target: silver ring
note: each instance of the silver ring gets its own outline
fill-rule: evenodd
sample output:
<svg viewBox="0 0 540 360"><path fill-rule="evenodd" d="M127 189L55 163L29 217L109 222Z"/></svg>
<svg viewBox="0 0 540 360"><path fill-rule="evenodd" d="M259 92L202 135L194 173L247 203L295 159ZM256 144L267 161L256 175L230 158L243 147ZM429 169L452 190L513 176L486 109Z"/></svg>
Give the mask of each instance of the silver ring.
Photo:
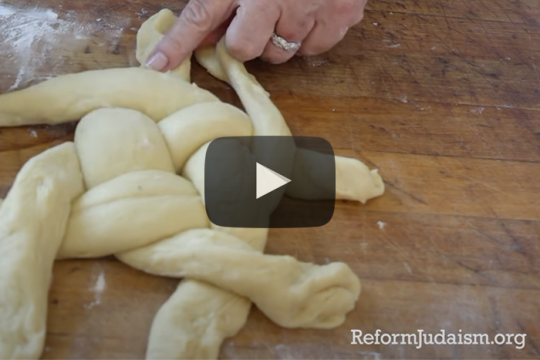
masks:
<svg viewBox="0 0 540 360"><path fill-rule="evenodd" d="M273 33L271 37L272 44L279 48L288 52L295 52L299 50L301 46L301 42L292 42L288 41L282 37L274 33Z"/></svg>

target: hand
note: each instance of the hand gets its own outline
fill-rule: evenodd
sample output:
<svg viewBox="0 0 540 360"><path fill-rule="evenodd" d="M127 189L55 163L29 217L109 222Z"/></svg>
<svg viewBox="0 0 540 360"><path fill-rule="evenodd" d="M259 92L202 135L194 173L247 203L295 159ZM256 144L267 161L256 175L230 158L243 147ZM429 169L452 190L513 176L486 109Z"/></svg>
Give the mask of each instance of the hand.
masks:
<svg viewBox="0 0 540 360"><path fill-rule="evenodd" d="M160 71L170 70L176 67L194 50L201 45L215 44L225 33L227 49L231 55L242 61L246 61L259 57L272 63L281 63L287 61L294 55L296 51L286 51L274 45L270 39L274 32L288 41L301 43L298 53L302 55L314 55L322 53L330 49L342 39L350 27L361 21L367 0L191 0L186 6L175 24L149 57L148 66Z"/></svg>

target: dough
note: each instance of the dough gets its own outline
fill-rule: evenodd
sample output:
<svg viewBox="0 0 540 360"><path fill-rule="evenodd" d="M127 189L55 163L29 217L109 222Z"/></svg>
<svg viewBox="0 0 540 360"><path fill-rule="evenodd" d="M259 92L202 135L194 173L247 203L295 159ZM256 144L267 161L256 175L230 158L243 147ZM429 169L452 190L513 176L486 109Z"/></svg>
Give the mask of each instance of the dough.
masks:
<svg viewBox="0 0 540 360"><path fill-rule="evenodd" d="M370 199L384 194L384 184L377 170L371 170L361 162L355 159L338 156L335 156L336 178L336 191L335 195L336 199L341 199L359 201L364 204ZM302 179L302 181L292 182L288 184L287 191L287 195L297 199L312 200L316 200L321 199L319 194L329 194L328 189L322 189L326 184L317 182L317 176L311 175L311 169L315 169L321 161L321 157L330 156L328 155L304 149L298 149L296 153L295 163L298 165L293 168L292 179Z"/></svg>
<svg viewBox="0 0 540 360"><path fill-rule="evenodd" d="M242 102L243 105L253 122L254 130L254 136L291 136L291 133L283 117L280 112L270 100L269 95L253 76L248 74L243 64L229 55L226 50L224 38L218 44L216 49L212 48L208 48L195 53L197 60L214 76L226 81L234 88Z"/></svg>
<svg viewBox="0 0 540 360"><path fill-rule="evenodd" d="M212 298L203 299L201 294L205 293L204 284L200 282L200 287L195 283L185 289L181 284L171 298L163 307L169 317L156 317L152 329L165 328L171 333L178 333L180 339L185 339L185 323L169 321L189 310L183 302L175 301L177 299L189 298L192 294L196 294L206 312L219 314L214 318L224 318L244 315L243 321L239 321L236 328L231 326L230 333L235 334L243 325L249 312L249 304L243 302L243 298L239 297L234 298L235 310L230 312L224 311L224 306L232 301L230 296L224 292L218 298L216 294L211 294ZM235 89L239 94L244 105L251 117L259 119L255 123L259 130L258 135L286 135L290 133L280 113L268 99L268 95L260 85L243 70L243 66L223 52L225 64L232 64L237 70L233 74ZM149 351L146 358L172 358L180 354L185 354L179 358L190 358L191 353L181 346L176 347L164 338L152 335L149 340ZM204 194L204 158L208 144L207 143L196 152L189 160L183 171L183 175L192 181L201 194ZM213 227L235 235L252 245L255 249L262 251L266 241L267 229L240 229L222 228L212 225ZM225 71L220 64L218 73L215 69L219 63L214 49L196 52L197 59L214 75L224 80L229 80L228 76L224 75ZM218 349L225 336L220 341L216 340L211 348L217 354ZM166 349L166 354L154 349ZM202 335L206 332L199 329L198 334ZM362 195L371 196L368 192ZM359 184L365 183L359 180ZM239 313L238 309L244 309ZM371 175L367 178L371 180Z"/></svg>
<svg viewBox="0 0 540 360"><path fill-rule="evenodd" d="M66 234L58 254L57 258L89 258L105 256L146 245L171 236L187 229L209 227L205 209L196 191L188 181L176 175L159 171L143 171L141 172L130 172L95 187L88 191L74 202L67 228Z"/></svg>
<svg viewBox="0 0 540 360"><path fill-rule="evenodd" d="M74 201L71 211L58 203L32 209L32 213L48 209L47 216L64 214L64 224L33 236L55 235L58 240L48 253L38 241L30 242L25 251L35 251L48 266L48 277L53 258L96 257L113 254L122 261L143 271L164 276L186 277L155 317L149 339L147 358L217 358L222 340L237 333L246 321L252 301L274 321L286 327L332 328L341 324L359 296L361 282L346 264L338 263L321 266L299 262L289 256L262 255L269 229L242 229L219 227L209 223L204 206L204 160L208 144L216 137L258 135L291 135L289 128L267 93L241 63L228 55L222 40L217 49L204 49L196 52L197 60L215 76L230 83L239 95L247 114L218 100L215 96L189 82L190 59L171 72L163 74L144 68L101 70L62 76L24 90L0 95L0 126L63 122L84 118L78 126L75 141L88 191ZM344 198L365 201L382 193L384 186L378 174L357 160L337 157L336 164L337 196ZM137 37L137 58L143 65L152 49L176 19L170 11L164 10L149 19L141 28ZM40 341L19 345L20 353L27 357L38 357L42 346L46 308L42 305L34 320L42 324ZM296 154L310 159L305 168L292 168L296 158L291 158L288 166L294 183L294 171L309 175L309 164L316 164L319 154L300 151ZM312 189L290 187L279 189L305 199L316 198L317 179L312 176ZM5 342L17 347L17 339L34 336L33 329L21 329L14 340L10 332ZM17 274L31 274L22 261L13 265L12 274ZM10 297L6 306L0 302L0 320L5 308L18 305L19 298ZM254 142L249 145L253 153L264 156L268 150ZM0 209L0 215L11 210L13 201L9 197ZM23 287L36 280L28 275ZM33 223L17 222L33 230ZM28 269L45 266L36 261ZM46 288L31 291L46 295ZM79 195L83 188L79 173ZM69 169L57 170L67 176ZM5 239L0 235L0 251Z"/></svg>
<svg viewBox="0 0 540 360"><path fill-rule="evenodd" d="M216 97L209 92L185 81L178 77L142 68L125 68L121 69L96 70L73 74L60 76L23 90L0 95L0 126L17 126L37 124L55 124L77 120L94 110L109 107L119 107L137 110L147 115L157 122L180 109L196 103L219 101Z"/></svg>
<svg viewBox="0 0 540 360"><path fill-rule="evenodd" d="M271 102L267 93L252 75L248 74L243 64L233 58L227 53L224 40L221 40L216 48L205 48L196 52L196 58L212 75L230 84L238 94L247 111L254 123L254 135L259 136L291 136L290 131L277 107ZM384 194L384 184L376 169L371 171L364 164L355 159L336 156L336 199L352 200L364 203L368 200ZM317 191L322 185L317 183L317 178L313 176L309 189L297 187L297 184L306 185L307 181L295 182L294 178L307 169L300 167L292 167L291 181L286 188L287 195L296 198L308 200L317 200ZM326 155L310 151L302 150L296 154L297 162L304 165L318 162L317 157ZM307 157L311 161L306 161ZM265 152L264 148L261 153Z"/></svg>
<svg viewBox="0 0 540 360"><path fill-rule="evenodd" d="M214 103L208 103L196 104L181 110L161 121L158 125L170 149L174 165L176 171L181 171L189 157L203 145L217 138L233 136L251 136L253 131L251 120L244 112L230 105L223 103L216 102ZM185 134L191 134L187 138Z"/></svg>
<svg viewBox="0 0 540 360"><path fill-rule="evenodd" d="M185 277L204 281L249 298L269 317L278 324L285 327L331 328L343 323L345 314L353 309L360 292L360 282L348 266L342 263L332 263L324 266L302 263L289 256L279 256L263 255L236 237L213 230L191 230L171 238L149 246L117 255L119 259L133 267L157 275L175 277Z"/></svg>
<svg viewBox="0 0 540 360"><path fill-rule="evenodd" d="M174 173L174 169L168 149L157 125L147 116L137 111L126 109L99 109L85 116L76 128L75 137L75 142L80 159L86 185L89 189L123 174L134 171L147 170L159 170Z"/></svg>
<svg viewBox="0 0 540 360"><path fill-rule="evenodd" d="M32 158L23 166L0 210L0 253L2 257L0 264L0 329L0 359L36 359L40 357L45 339L48 291L51 280L53 261L64 234L72 200L84 191L81 172L74 144L69 142L48 150Z"/></svg>
<svg viewBox="0 0 540 360"><path fill-rule="evenodd" d="M136 57L141 65L145 66L149 55L151 53L167 32L173 25L177 19L169 9L162 9L161 11L152 16L146 21L143 24L139 30L137 36L137 44ZM170 73L177 75L184 80L190 82L190 72L191 68L190 55L183 63L176 68L170 71Z"/></svg>
<svg viewBox="0 0 540 360"><path fill-rule="evenodd" d="M234 336L243 325L250 309L250 301L229 292L203 282L191 280L183 280L180 284L183 291L176 291L160 309L156 315L151 329L146 359L218 359L219 349L223 339Z"/></svg>

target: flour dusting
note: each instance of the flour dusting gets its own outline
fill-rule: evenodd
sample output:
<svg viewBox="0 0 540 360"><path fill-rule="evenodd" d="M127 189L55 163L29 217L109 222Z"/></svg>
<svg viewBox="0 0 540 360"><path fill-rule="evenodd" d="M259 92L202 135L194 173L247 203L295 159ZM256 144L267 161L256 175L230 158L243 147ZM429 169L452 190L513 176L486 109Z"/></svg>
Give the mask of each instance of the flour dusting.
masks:
<svg viewBox="0 0 540 360"><path fill-rule="evenodd" d="M124 27L130 19L112 19L110 24L97 24L88 17L82 18L75 11L70 11L60 16L54 11L50 9L37 7L21 8L5 5L0 0L0 56L3 60L3 66L13 78L12 83L8 90L16 89L25 85L34 80L43 80L56 75L56 71L62 68L73 54L75 47L84 47L95 33L102 30L108 40L119 37Z"/></svg>
<svg viewBox="0 0 540 360"><path fill-rule="evenodd" d="M323 56L319 56L315 55L316 56L304 56L303 58L307 63L309 65L314 67L318 67L330 64L329 59Z"/></svg>
<svg viewBox="0 0 540 360"><path fill-rule="evenodd" d="M94 300L92 303L85 305L85 309L90 309L97 305L101 305L101 300L102 294L106 288L106 283L105 276L103 271L101 271L94 285L90 290L94 293Z"/></svg>

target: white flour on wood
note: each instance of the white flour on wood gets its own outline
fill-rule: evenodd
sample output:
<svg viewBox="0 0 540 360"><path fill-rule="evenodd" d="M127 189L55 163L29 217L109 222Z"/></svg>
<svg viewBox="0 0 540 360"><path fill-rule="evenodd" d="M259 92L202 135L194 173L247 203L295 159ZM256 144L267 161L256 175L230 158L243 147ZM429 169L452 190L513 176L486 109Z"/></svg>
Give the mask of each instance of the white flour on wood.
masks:
<svg viewBox="0 0 540 360"><path fill-rule="evenodd" d="M101 300L102 294L106 288L106 283L105 276L103 271L101 271L94 285L90 290L94 293L94 301L89 304L85 305L85 309L90 309L97 305L101 305Z"/></svg>
<svg viewBox="0 0 540 360"><path fill-rule="evenodd" d="M0 58L3 64L2 68L8 74L1 74L10 80L4 83L9 88L2 88L1 91L12 90L25 86L31 81L49 79L70 60L76 48L84 48L96 33L103 32L106 42L113 41L119 38L124 28L129 23L129 19L118 19L110 20L110 23L100 23L89 17L83 18L73 11L60 15L51 9L36 7L17 8L5 4L0 1Z"/></svg>

